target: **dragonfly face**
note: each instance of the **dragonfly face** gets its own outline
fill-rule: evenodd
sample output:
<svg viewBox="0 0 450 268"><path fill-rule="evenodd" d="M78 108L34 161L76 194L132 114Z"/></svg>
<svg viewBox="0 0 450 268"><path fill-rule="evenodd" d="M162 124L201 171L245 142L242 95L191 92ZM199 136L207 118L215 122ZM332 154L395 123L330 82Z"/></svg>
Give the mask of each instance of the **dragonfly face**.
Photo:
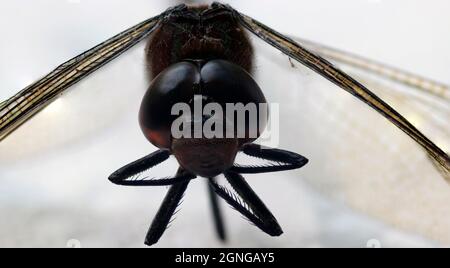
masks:
<svg viewBox="0 0 450 268"><path fill-rule="evenodd" d="M224 60L209 60L198 59L189 61L183 61L172 65L160 73L153 81L143 99L140 111L140 123L143 133L150 142L159 148L171 151L179 161L182 167L200 176L211 177L218 175L232 166L236 155L240 147L245 144L254 141L260 134L266 123L265 118L256 124L250 124L247 119L241 130L235 117L236 112L234 110L230 119L225 112L228 105L242 104L257 107L256 116L260 115L259 108L262 104L266 104L265 98L260 88L248 73L241 67ZM209 120L221 127L218 137L205 137L204 133L195 138L196 122L202 130ZM180 116L184 116L186 125L181 126L189 129L189 137L182 137L174 138L171 133L175 122ZM173 108L183 104L190 108L187 114L183 115L175 114ZM208 105L216 105L221 111L214 114L203 112ZM203 114L198 116L194 114L197 103ZM245 133L245 137L237 138L238 131ZM255 137L248 137L251 132L257 133ZM226 134L227 129L232 129L232 133ZM221 57L218 53L216 57Z"/></svg>

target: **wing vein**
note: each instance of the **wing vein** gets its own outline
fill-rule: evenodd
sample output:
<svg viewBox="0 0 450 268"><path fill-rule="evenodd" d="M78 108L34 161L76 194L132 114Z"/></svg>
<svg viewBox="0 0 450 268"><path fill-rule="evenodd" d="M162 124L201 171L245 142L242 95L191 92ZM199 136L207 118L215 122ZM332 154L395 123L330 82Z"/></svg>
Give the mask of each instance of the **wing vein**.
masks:
<svg viewBox="0 0 450 268"><path fill-rule="evenodd" d="M301 46L291 39L281 34L259 22L234 10L237 18L246 29L253 33L264 41L273 46L285 54L313 70L327 79L356 97L377 111L412 138L420 145L441 165L450 173L450 157L417 129L406 119L394 109L373 93L347 74L340 70L324 59Z"/></svg>
<svg viewBox="0 0 450 268"><path fill-rule="evenodd" d="M162 15L159 15L138 24L124 31L68 61L62 64L43 78L22 90L5 102L0 105L0 141L22 124L49 104L58 96L62 94L65 90L85 77L114 59L149 35L154 29L158 27L159 20Z"/></svg>

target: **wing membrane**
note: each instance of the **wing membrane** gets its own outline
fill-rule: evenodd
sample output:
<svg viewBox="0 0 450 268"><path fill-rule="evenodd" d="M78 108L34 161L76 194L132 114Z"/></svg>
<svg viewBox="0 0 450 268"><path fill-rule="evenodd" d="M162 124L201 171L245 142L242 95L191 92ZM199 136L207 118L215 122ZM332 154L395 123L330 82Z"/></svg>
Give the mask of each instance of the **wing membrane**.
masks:
<svg viewBox="0 0 450 268"><path fill-rule="evenodd" d="M78 82L138 43L152 32L158 25L161 14L140 23L126 30L57 67L56 69L41 79L22 90L8 100L0 104L0 141L26 121L49 104L69 87Z"/></svg>
<svg viewBox="0 0 450 268"><path fill-rule="evenodd" d="M356 97L377 111L411 137L427 151L444 169L446 173L450 173L450 160L449 156L419 131L407 120L394 109L365 87L354 79L321 57L309 51L291 39L281 34L259 22L245 15L235 11L236 17L246 29L253 33L264 41L316 72Z"/></svg>
<svg viewBox="0 0 450 268"><path fill-rule="evenodd" d="M378 75L392 81L400 83L446 100L450 100L450 86L409 72L405 71L399 69L358 55L334 48L308 40L297 37L293 37L293 39L307 48L325 58Z"/></svg>
<svg viewBox="0 0 450 268"><path fill-rule="evenodd" d="M391 81L405 85L407 90L404 93L382 90L384 94L391 95L396 95L396 98L403 103L408 102L408 105L417 112L421 112L424 115L430 115L427 119L427 123L437 131L444 133L447 138L450 134L446 129L446 123L436 119L435 117L446 118L450 115L449 105L450 97L450 86L446 84L431 80L422 76L405 71L399 69L358 55L308 40L297 37L293 37L294 40L316 53L325 58L336 62L337 63L352 67ZM434 158L430 157L430 160L444 178L450 181L450 175ZM405 93L412 93L411 88L426 95L420 96ZM427 95L437 97L436 99L423 98Z"/></svg>

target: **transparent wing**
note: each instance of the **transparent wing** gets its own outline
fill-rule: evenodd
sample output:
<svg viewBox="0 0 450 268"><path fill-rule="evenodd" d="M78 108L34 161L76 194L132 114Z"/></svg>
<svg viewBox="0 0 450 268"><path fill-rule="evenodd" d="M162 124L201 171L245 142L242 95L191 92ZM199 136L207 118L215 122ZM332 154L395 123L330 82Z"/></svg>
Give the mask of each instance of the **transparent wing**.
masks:
<svg viewBox="0 0 450 268"><path fill-rule="evenodd" d="M310 68L332 82L361 100L374 109L402 130L428 151L431 156L441 165L446 173L450 173L450 157L430 140L393 108L364 86L345 73L335 67L329 62L304 48L291 39L279 33L259 22L247 16L240 13L236 13L243 26L263 40L299 62Z"/></svg>
<svg viewBox="0 0 450 268"><path fill-rule="evenodd" d="M402 70L377 61L315 42L296 37L294 39L312 51L343 68L348 67L348 71L350 72L367 86L384 99L389 98L391 103L404 114L405 118L421 129L429 137L441 148L448 154L450 150L450 145L448 141L450 137L450 131L448 128L448 118L450 118L450 86L407 71ZM441 172L443 177L450 181L450 174L438 163L434 159L430 157L430 161L436 164L436 168ZM378 78L382 78L388 81L380 82ZM389 80L395 83L387 83Z"/></svg>
<svg viewBox="0 0 450 268"><path fill-rule="evenodd" d="M293 183L289 187L307 189L311 187L329 197L337 204L345 203L355 210L371 216L399 229L411 232L446 243L450 242L450 234L445 226L450 223L450 208L446 205L450 200L450 188L425 151L401 131L364 104L343 91L333 90L335 86L300 64L291 65L288 58L275 52L260 41L254 40L257 47L257 80L266 95L268 102L279 104L279 132L274 131L276 127L269 125L265 138L258 141L273 147L285 148L307 157L311 161L301 170L274 174L266 179L279 198L285 194L286 187L281 184ZM346 71L371 88L412 122L419 127L442 148L447 148L450 140L449 127L447 123L449 105L443 105L433 97L410 96L411 90L351 68L345 68ZM265 177L248 176L249 183L254 183ZM317 224L327 217L324 213L317 212ZM342 218L342 226L352 226L351 220ZM294 211L303 216L303 208ZM293 198L280 198L286 202ZM430 113L432 109L440 112Z"/></svg>
<svg viewBox="0 0 450 268"><path fill-rule="evenodd" d="M286 59L283 68L291 71L288 78L271 68L270 73L260 74L260 78L264 80L265 86L273 86L270 99L280 104L280 138L280 146L301 153L310 159L308 166L298 175L305 179L317 189L355 208L403 230L411 231L444 243L450 242L450 234L445 228L450 222L450 209L446 205L450 200L450 189L442 177L448 178L449 166L450 161L447 154L422 134L406 119L397 112L405 115L410 111L408 118L428 134L439 133L440 139L435 139L439 146L445 149L450 137L448 133L448 102L443 98L414 97L405 102L405 93L410 94L408 90L396 94L391 84L384 83L378 79L362 79L364 86L322 58L260 23L244 15L241 18L247 29L288 56L303 63L296 65ZM304 66L325 77L365 102L365 104L356 102L338 92L331 92L333 87L318 78L316 74L306 70ZM401 136L402 132L393 130L388 121L380 120L374 112L364 107L366 103L418 142L428 153L424 153L410 141ZM277 60L275 56L270 56L269 60L257 66L266 66ZM289 99L282 99L281 95L288 91L294 91ZM376 95L364 87L377 88ZM296 74L302 76L295 82L291 81ZM269 80L275 77L277 86ZM429 157L438 162L429 161ZM424 114L422 118L417 114ZM376 96L382 96L383 100ZM396 107L396 111L390 107Z"/></svg>
<svg viewBox="0 0 450 268"><path fill-rule="evenodd" d="M0 141L27 120L45 107L61 94L69 87L78 82L91 73L95 71L127 50L132 47L152 32L157 26L160 16L156 16L138 24L126 30L70 60L64 63L47 75L19 92L5 102L0 105Z"/></svg>
<svg viewBox="0 0 450 268"><path fill-rule="evenodd" d="M429 94L431 94L443 99L450 100L450 86L410 72L404 71L399 69L362 56L338 49L312 41L297 37L291 37L297 42L317 54L329 60L337 63L346 65L368 72L372 73L384 78L409 86L413 89L419 90Z"/></svg>

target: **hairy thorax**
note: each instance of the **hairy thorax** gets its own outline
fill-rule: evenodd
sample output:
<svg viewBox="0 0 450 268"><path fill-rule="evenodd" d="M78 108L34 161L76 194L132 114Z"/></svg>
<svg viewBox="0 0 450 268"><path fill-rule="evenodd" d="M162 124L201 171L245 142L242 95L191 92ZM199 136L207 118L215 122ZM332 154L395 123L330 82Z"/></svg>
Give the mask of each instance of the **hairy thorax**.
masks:
<svg viewBox="0 0 450 268"><path fill-rule="evenodd" d="M252 69L253 49L246 33L242 27L238 24L232 14L226 11L214 13L209 12L210 10L209 6L198 6L196 7L187 7L187 11L182 13L174 13L163 20L162 24L151 36L147 46L146 53L149 74L150 78L154 78L162 71L171 65L185 59L201 59L205 60L220 59L229 61L240 66L250 73Z"/></svg>

